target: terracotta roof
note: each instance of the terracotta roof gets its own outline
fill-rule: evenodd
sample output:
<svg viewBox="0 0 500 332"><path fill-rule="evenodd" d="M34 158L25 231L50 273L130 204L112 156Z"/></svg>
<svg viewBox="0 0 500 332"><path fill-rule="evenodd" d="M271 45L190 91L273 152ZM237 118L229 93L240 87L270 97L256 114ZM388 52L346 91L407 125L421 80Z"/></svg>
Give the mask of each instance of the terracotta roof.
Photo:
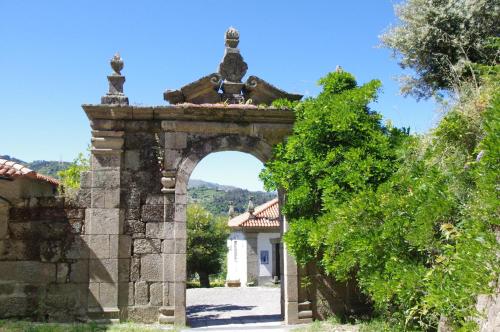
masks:
<svg viewBox="0 0 500 332"><path fill-rule="evenodd" d="M0 176L10 178L25 177L29 178L43 181L48 182L54 185L59 185L59 181L53 178L36 172L30 169L25 166L12 161L7 160L3 159L0 159Z"/></svg>
<svg viewBox="0 0 500 332"><path fill-rule="evenodd" d="M257 228L279 228L280 224L279 219L279 210L278 199L276 198L256 207L252 216L248 211L231 219L228 223L229 227Z"/></svg>

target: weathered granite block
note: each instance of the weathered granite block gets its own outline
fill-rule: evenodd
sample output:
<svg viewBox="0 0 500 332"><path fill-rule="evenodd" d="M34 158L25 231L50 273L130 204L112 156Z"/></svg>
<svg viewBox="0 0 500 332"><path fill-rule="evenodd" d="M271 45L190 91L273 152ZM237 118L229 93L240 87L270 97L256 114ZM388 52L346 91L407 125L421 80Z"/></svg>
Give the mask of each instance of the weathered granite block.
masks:
<svg viewBox="0 0 500 332"><path fill-rule="evenodd" d="M89 278L91 282L109 283L118 282L118 259L112 259L106 258L108 259L89 259Z"/></svg>
<svg viewBox="0 0 500 332"><path fill-rule="evenodd" d="M90 258L110 258L110 252L109 235L88 235L82 238L88 247L89 255Z"/></svg>
<svg viewBox="0 0 500 332"><path fill-rule="evenodd" d="M70 281L69 276L69 274L70 268L68 263L58 263L56 267L56 282L59 283L65 283Z"/></svg>
<svg viewBox="0 0 500 332"><path fill-rule="evenodd" d="M140 278L140 258L135 256L131 258L130 263L130 281L138 281Z"/></svg>
<svg viewBox="0 0 500 332"><path fill-rule="evenodd" d="M179 132L176 133L172 132L166 132L165 135L165 148L170 149L183 149L187 147L187 133Z"/></svg>
<svg viewBox="0 0 500 332"><path fill-rule="evenodd" d="M110 153L108 154L92 154L91 159L91 163L94 170L101 169L110 169L114 170L121 166L121 155L118 153ZM114 138L108 138L108 140L116 140L116 143L120 144L121 137L117 140ZM110 144L114 142L109 141Z"/></svg>
<svg viewBox="0 0 500 332"><path fill-rule="evenodd" d="M128 220L139 220L141 215L140 208L141 207L136 207L138 208L129 208L125 209L125 219Z"/></svg>
<svg viewBox="0 0 500 332"><path fill-rule="evenodd" d="M0 261L0 271L2 271L1 277L2 281L10 281L23 282L33 284L45 284L56 281L56 264L50 263L44 263L36 261Z"/></svg>
<svg viewBox="0 0 500 332"><path fill-rule="evenodd" d="M163 226L163 238L166 239L174 239L174 222L166 222L162 224Z"/></svg>
<svg viewBox="0 0 500 332"><path fill-rule="evenodd" d="M164 209L163 205L143 205L142 208L141 218L143 222L163 222L163 217Z"/></svg>
<svg viewBox="0 0 500 332"><path fill-rule="evenodd" d="M124 165L125 169L129 169L130 170L135 171L139 170L141 164L140 161L140 151L138 150L126 150L124 154L124 159L125 161Z"/></svg>
<svg viewBox="0 0 500 332"><path fill-rule="evenodd" d="M107 209L101 208L91 208L86 210L86 220L88 225L85 233L90 235L97 234L113 234L117 235L123 233L123 226L124 214L123 210L116 208L111 208Z"/></svg>
<svg viewBox="0 0 500 332"><path fill-rule="evenodd" d="M99 305L103 307L117 307L118 305L118 292L117 287L119 286L115 283L106 283L104 282L99 284Z"/></svg>
<svg viewBox="0 0 500 332"><path fill-rule="evenodd" d="M134 283L132 282L125 283L123 282L124 283L119 283L118 288L118 300L119 306L125 307L128 306L133 306L134 304L134 296L135 298L134 289Z"/></svg>
<svg viewBox="0 0 500 332"><path fill-rule="evenodd" d="M74 263L70 264L69 269L69 281L73 283L88 283L89 279L89 260L79 260Z"/></svg>
<svg viewBox="0 0 500 332"><path fill-rule="evenodd" d="M128 219L130 220L125 220L125 233L131 235L135 233L145 233L146 231L146 225L143 221L132 219Z"/></svg>
<svg viewBox="0 0 500 332"><path fill-rule="evenodd" d="M164 238L164 223L162 222L150 222L146 223L146 237L152 239L160 239Z"/></svg>
<svg viewBox="0 0 500 332"><path fill-rule="evenodd" d="M131 252L131 242L132 244L131 236L127 235L110 235L110 258L130 258Z"/></svg>
<svg viewBox="0 0 500 332"><path fill-rule="evenodd" d="M134 255L137 254L143 254L160 253L161 251L161 241L158 239L145 238L147 239L138 239L134 240Z"/></svg>
<svg viewBox="0 0 500 332"><path fill-rule="evenodd" d="M98 307L99 305L99 283L97 282L91 282L90 284L89 282L88 293L88 306L91 307Z"/></svg>
<svg viewBox="0 0 500 332"><path fill-rule="evenodd" d="M162 243L162 253L171 254L175 253L175 241L171 239L167 239L169 240L163 240Z"/></svg>
<svg viewBox="0 0 500 332"><path fill-rule="evenodd" d="M118 260L119 270L118 274L119 272L118 278L119 282L129 282L130 280L130 263L131 259L129 258L123 258Z"/></svg>
<svg viewBox="0 0 500 332"><path fill-rule="evenodd" d="M89 249L87 239L88 241L88 236L84 235L82 236L75 236L70 244L69 248L64 252L64 255L66 259L84 259L89 257Z"/></svg>
<svg viewBox="0 0 500 332"><path fill-rule="evenodd" d="M150 298L150 304L152 305L161 306L163 303L163 283L151 283L150 286L149 290Z"/></svg>
<svg viewBox="0 0 500 332"><path fill-rule="evenodd" d="M135 283L135 305L147 305L149 302L149 296L148 283L144 281L140 281Z"/></svg>
<svg viewBox="0 0 500 332"><path fill-rule="evenodd" d="M0 297L0 302L1 314L2 318L6 318L23 317L30 316L34 315L34 308L33 304L37 302L31 298L23 295L16 294L16 295L5 297Z"/></svg>
<svg viewBox="0 0 500 332"><path fill-rule="evenodd" d="M120 186L120 168L111 168L113 169L94 170L92 174L92 188L97 188L118 189Z"/></svg>
<svg viewBox="0 0 500 332"><path fill-rule="evenodd" d="M161 271L162 263L161 254L148 254L141 257L141 280L146 281L162 281L162 275Z"/></svg>
<svg viewBox="0 0 500 332"><path fill-rule="evenodd" d="M173 282L175 279L175 254L168 254L164 253L163 255L162 253L162 264L164 280L165 281Z"/></svg>
<svg viewBox="0 0 500 332"><path fill-rule="evenodd" d="M91 193L92 197L91 202L91 208L116 208L120 207L120 189L116 188L117 189L99 188L91 188Z"/></svg>

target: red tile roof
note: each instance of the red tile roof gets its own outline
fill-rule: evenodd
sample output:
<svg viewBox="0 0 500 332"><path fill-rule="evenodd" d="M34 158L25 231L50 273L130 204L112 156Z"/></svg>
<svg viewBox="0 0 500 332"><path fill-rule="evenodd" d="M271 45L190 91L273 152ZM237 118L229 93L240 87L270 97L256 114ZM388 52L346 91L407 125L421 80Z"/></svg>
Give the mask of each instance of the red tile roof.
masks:
<svg viewBox="0 0 500 332"><path fill-rule="evenodd" d="M36 172L30 169L25 166L12 161L7 160L3 159L0 159L0 176L10 178L25 177L29 178L43 181L48 182L54 185L59 185L59 181L53 178Z"/></svg>
<svg viewBox="0 0 500 332"><path fill-rule="evenodd" d="M279 210L278 199L276 198L256 207L252 216L248 211L231 219L228 223L229 227L256 228L280 228L279 215Z"/></svg>

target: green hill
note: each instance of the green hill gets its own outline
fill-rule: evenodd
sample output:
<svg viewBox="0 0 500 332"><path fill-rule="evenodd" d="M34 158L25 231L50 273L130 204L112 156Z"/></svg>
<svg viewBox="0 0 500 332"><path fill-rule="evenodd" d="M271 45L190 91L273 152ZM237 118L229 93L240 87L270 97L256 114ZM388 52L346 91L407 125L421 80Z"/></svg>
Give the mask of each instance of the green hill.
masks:
<svg viewBox="0 0 500 332"><path fill-rule="evenodd" d="M57 172L65 169L72 163L61 161L54 161L36 160L31 162L27 162L8 155L0 155L0 159L10 160L25 166L41 174L47 175L58 179Z"/></svg>
<svg viewBox="0 0 500 332"><path fill-rule="evenodd" d="M194 179L189 181L188 198L189 203L198 203L215 215L227 215L229 204L232 200L236 214L243 213L246 209L251 195L255 206L262 204L276 197L276 193L274 192L251 191L231 186L225 186Z"/></svg>
<svg viewBox="0 0 500 332"><path fill-rule="evenodd" d="M190 203L198 203L215 215L227 215L229 204L232 200L236 214L243 213L246 209L251 195L255 206L262 204L278 196L273 192L251 191L233 186L223 185L218 184L196 179L189 180L188 199ZM7 159L23 165L39 173L53 177L58 179L57 172L66 169L72 163L61 161L51 161L39 160L28 162L6 155L0 155L0 159Z"/></svg>

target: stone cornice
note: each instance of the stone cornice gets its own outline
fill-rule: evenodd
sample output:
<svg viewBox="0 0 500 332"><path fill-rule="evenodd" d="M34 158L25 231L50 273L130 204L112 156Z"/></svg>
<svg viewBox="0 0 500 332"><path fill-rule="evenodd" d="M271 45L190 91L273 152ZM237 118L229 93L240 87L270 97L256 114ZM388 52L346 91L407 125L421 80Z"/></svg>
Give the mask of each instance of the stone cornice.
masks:
<svg viewBox="0 0 500 332"><path fill-rule="evenodd" d="M90 120L171 120L220 122L261 123L271 123L294 124L295 116L292 110L272 107L259 107L252 105L245 105L235 104L231 105L219 104L183 104L164 106L146 106L108 105L102 104L96 105L84 104L82 107Z"/></svg>

